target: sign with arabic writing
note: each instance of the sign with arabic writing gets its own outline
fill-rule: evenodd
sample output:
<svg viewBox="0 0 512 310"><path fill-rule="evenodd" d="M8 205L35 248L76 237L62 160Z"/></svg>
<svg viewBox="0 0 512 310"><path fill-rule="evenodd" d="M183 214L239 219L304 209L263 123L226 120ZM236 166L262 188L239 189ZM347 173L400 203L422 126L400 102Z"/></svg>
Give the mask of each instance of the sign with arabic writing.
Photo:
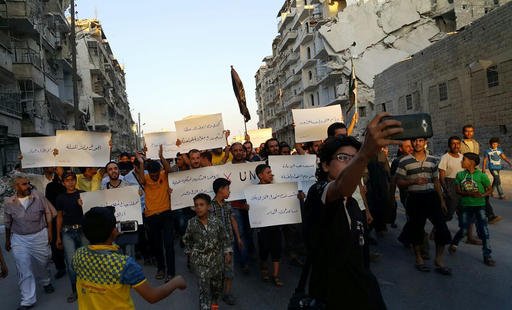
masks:
<svg viewBox="0 0 512 310"><path fill-rule="evenodd" d="M56 136L50 136L48 137L22 137L19 139L20 147L22 158L22 168L51 167L55 166L55 157L53 153L56 146Z"/></svg>
<svg viewBox="0 0 512 310"><path fill-rule="evenodd" d="M58 151L58 155L56 157L56 165L60 166L81 167L102 167L110 161L110 149L109 142L111 138L111 133L65 130L57 130L56 135L56 143Z"/></svg>
<svg viewBox="0 0 512 310"><path fill-rule="evenodd" d="M342 122L343 118L340 104L339 105L308 109L292 109L292 113L295 126L295 142L298 143L323 140L327 137L327 130L328 126L335 122Z"/></svg>
<svg viewBox="0 0 512 310"><path fill-rule="evenodd" d="M252 184L258 184L258 179L255 173L255 168L260 163L254 162L249 163L229 164L201 168L177 172L169 174L169 185L172 190L171 199L171 208L174 210L184 208L193 205L193 197L199 193L205 193L213 197L214 196L213 187L213 181L218 178L225 178L231 181L229 201L244 199L244 189Z"/></svg>
<svg viewBox="0 0 512 310"><path fill-rule="evenodd" d="M297 183L282 183L276 184L252 185L245 189L245 195L249 209L249 220L251 228L301 223L302 222L299 199L297 197L298 190Z"/></svg>
<svg viewBox="0 0 512 310"><path fill-rule="evenodd" d="M175 121L176 132L178 137L182 143L180 147L185 150L197 149L200 150L212 149L226 146L226 142L224 134L224 129L222 117L222 114L217 114L207 115L184 119L185 120Z"/></svg>
<svg viewBox="0 0 512 310"><path fill-rule="evenodd" d="M145 143L147 148L146 157L153 159L158 159L159 146L162 145L163 149L163 154L164 158L176 158L177 152L183 152L182 148L176 146L177 137L176 132L168 131L170 132L159 132L144 134Z"/></svg>
<svg viewBox="0 0 512 310"><path fill-rule="evenodd" d="M248 129L248 134L252 143L254 148L258 147L263 143L265 143L268 139L272 138L272 128L261 128L263 129L249 130Z"/></svg>
<svg viewBox="0 0 512 310"><path fill-rule="evenodd" d="M84 192L79 195L83 203L82 207L84 214L92 208L95 207L102 207L111 206L115 207L115 212L116 220L120 222L125 221L137 221L140 226L142 223L142 214L140 197L139 192L139 186L126 186L126 187L88 192Z"/></svg>
<svg viewBox="0 0 512 310"><path fill-rule="evenodd" d="M274 179L275 183L281 183L311 181L315 181L316 163L316 155L285 155L283 156L269 156L269 164L272 169L272 173L274 174Z"/></svg>

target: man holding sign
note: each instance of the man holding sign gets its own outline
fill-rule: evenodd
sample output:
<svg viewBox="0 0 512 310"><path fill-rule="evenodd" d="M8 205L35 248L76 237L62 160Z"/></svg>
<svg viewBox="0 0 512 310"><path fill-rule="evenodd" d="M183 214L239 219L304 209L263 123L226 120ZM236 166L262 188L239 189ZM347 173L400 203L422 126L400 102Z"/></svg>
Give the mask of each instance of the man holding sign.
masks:
<svg viewBox="0 0 512 310"><path fill-rule="evenodd" d="M136 153L138 165L139 179L145 190L146 196L146 207L144 212L145 218L145 225L148 229L148 239L157 261L157 268L156 279L164 279L168 281L174 277L175 273L175 257L173 239L172 220L170 200L170 195L172 191L169 186L168 175L171 170L169 163L163 156L163 148L160 144L159 153L160 162L156 161L147 161L147 168L148 174L144 173L144 162L140 154Z"/></svg>

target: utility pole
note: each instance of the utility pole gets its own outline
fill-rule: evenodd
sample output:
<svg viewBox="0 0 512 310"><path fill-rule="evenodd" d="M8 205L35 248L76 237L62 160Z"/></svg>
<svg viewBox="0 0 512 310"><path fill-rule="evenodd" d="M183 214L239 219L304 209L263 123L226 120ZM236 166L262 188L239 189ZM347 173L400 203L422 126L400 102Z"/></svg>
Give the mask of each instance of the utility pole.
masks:
<svg viewBox="0 0 512 310"><path fill-rule="evenodd" d="M73 94L74 116L74 120L75 130L82 130L82 125L80 119L79 101L78 90L78 84L77 61L76 36L75 15L75 0L71 0L71 5L70 9L71 15L71 31L70 38L72 62L72 74Z"/></svg>
<svg viewBox="0 0 512 310"><path fill-rule="evenodd" d="M138 114L138 118L137 135L137 149L139 149L141 144L140 141L141 143L141 126L140 111Z"/></svg>

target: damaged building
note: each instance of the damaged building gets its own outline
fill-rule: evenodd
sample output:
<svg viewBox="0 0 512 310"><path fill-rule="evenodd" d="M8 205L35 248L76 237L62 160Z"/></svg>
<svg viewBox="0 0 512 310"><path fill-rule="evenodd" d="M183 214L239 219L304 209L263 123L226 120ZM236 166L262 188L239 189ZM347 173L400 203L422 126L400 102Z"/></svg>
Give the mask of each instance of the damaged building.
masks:
<svg viewBox="0 0 512 310"><path fill-rule="evenodd" d="M465 27L510 0L348 0L286 0L278 14L278 34L274 39L272 45L272 55L265 57L264 62L256 74L256 99L258 103L259 127L272 127L276 137L280 140L292 143L294 138L291 109L302 108L311 108L337 104L342 106L344 118L348 121L353 115L348 98L348 84L353 62L358 82L358 107L359 121L358 130L364 128L367 122L376 112L374 88L374 77L392 65L402 61L436 42Z"/></svg>
<svg viewBox="0 0 512 310"><path fill-rule="evenodd" d="M57 129L68 129L68 121L73 118L72 79L68 39L70 28L69 23L64 15L65 8L69 6L69 1L61 0L21 0L11 1L0 1L0 176L12 170L18 161L19 151L19 136L41 136L54 135Z"/></svg>
<svg viewBox="0 0 512 310"><path fill-rule="evenodd" d="M124 151L134 151L135 144L134 122L131 115L126 89L125 73L123 67L114 56L101 24L97 19L84 19L76 21L77 33L77 69L81 80L80 109L86 113L87 130L102 132L112 132L112 152L115 156Z"/></svg>
<svg viewBox="0 0 512 310"><path fill-rule="evenodd" d="M435 154L442 154L445 150L448 137L462 134L461 129L466 124L472 124L476 127L475 136L481 145L481 150L488 146L488 142L491 137L499 137L505 147L512 145L512 130L511 126L512 108L512 3L508 3L488 13L483 17L466 26L464 30L450 36L414 54L409 58L392 66L376 76L374 84L376 111L386 110L394 114L404 114L426 112L432 115L434 134L430 147Z"/></svg>

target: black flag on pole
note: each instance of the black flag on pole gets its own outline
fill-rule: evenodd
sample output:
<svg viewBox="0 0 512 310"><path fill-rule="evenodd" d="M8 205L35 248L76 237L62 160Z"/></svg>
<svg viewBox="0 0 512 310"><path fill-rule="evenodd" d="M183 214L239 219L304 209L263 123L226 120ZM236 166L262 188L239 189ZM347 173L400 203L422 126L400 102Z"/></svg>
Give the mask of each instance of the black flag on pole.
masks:
<svg viewBox="0 0 512 310"><path fill-rule="evenodd" d="M232 65L231 68L231 74L233 89L238 102L240 112L244 117L245 122L247 123L251 118L249 111L247 107L245 92L242 81L241 80L239 76L233 67Z"/></svg>

